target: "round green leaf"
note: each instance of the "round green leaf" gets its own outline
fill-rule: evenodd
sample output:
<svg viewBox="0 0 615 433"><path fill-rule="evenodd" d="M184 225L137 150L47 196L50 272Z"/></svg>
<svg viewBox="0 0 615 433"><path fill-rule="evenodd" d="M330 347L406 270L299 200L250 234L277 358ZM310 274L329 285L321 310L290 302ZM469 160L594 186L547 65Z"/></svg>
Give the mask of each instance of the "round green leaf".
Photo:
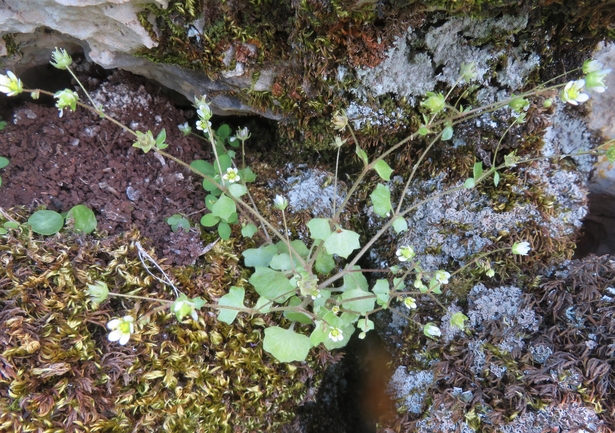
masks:
<svg viewBox="0 0 615 433"><path fill-rule="evenodd" d="M206 214L201 218L200 223L205 227L212 227L216 225L219 221L219 218L210 213Z"/></svg>
<svg viewBox="0 0 615 433"><path fill-rule="evenodd" d="M64 224L64 218L59 213L48 210L38 210L29 218L28 223L34 232L43 235L52 235L60 231Z"/></svg>
<svg viewBox="0 0 615 433"><path fill-rule="evenodd" d="M5 167L9 164L9 159L8 159L4 157L0 157L0 169L4 168Z"/></svg>
<svg viewBox="0 0 615 433"><path fill-rule="evenodd" d="M360 248L359 235L352 231L342 229L333 232L325 241L324 246L329 254L336 254L341 257L346 258L356 249Z"/></svg>
<svg viewBox="0 0 615 433"><path fill-rule="evenodd" d="M373 204L374 212L382 217L386 217L388 213L392 210L391 200L391 196L390 191L388 187L382 184L378 184L375 189L370 195Z"/></svg>
<svg viewBox="0 0 615 433"><path fill-rule="evenodd" d="M278 361L283 362L304 361L306 358L312 346L310 339L306 336L295 332L289 329L284 329L280 327L271 327L264 329L265 336L263 342L263 349L275 357Z"/></svg>
<svg viewBox="0 0 615 433"><path fill-rule="evenodd" d="M97 227L97 221L95 215L93 211L87 207L83 205L77 205L70 209L67 217L74 219L74 230L82 232L88 234L92 233Z"/></svg>
<svg viewBox="0 0 615 433"><path fill-rule="evenodd" d="M399 216L393 223L393 227L396 233L400 233L405 231L408 230L408 226L407 222L404 217Z"/></svg>
<svg viewBox="0 0 615 433"><path fill-rule="evenodd" d="M321 218L312 218L307 224L310 231L310 237L315 240L326 240L331 233L331 231L329 219Z"/></svg>
<svg viewBox="0 0 615 433"><path fill-rule="evenodd" d="M231 230L230 226L226 223L221 221L218 226L218 233L220 237L224 240L225 240L229 239L231 234Z"/></svg>
<svg viewBox="0 0 615 433"><path fill-rule="evenodd" d="M212 214L216 216L225 221L229 220L232 214L236 213L237 209L234 201L225 195L222 195L212 207Z"/></svg>
<svg viewBox="0 0 615 433"><path fill-rule="evenodd" d="M229 293L221 297L217 303L221 306L227 306L239 308L244 308L243 301L244 301L245 289L233 286L229 289ZM228 324L232 324L236 317L239 312L238 310L220 308L218 314L218 320L219 320Z"/></svg>
<svg viewBox="0 0 615 433"><path fill-rule="evenodd" d="M374 166L375 170L382 179L388 181L390 180L390 176L393 171L387 163L383 160L378 160Z"/></svg>
<svg viewBox="0 0 615 433"><path fill-rule="evenodd" d="M258 229L254 224L250 223L248 224L242 228L241 232L242 236L250 238L252 238L254 234L258 231Z"/></svg>

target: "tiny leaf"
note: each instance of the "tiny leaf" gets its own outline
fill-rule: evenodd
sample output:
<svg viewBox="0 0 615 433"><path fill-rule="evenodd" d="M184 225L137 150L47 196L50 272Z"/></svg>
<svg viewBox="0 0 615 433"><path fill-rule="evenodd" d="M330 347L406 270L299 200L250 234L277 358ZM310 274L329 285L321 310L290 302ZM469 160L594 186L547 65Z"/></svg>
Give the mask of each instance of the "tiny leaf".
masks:
<svg viewBox="0 0 615 433"><path fill-rule="evenodd" d="M218 226L218 233L221 239L225 240L229 239L231 234L231 230L230 226L226 222L220 221L219 225Z"/></svg>
<svg viewBox="0 0 615 433"><path fill-rule="evenodd" d="M248 224L242 228L241 232L242 236L249 238L252 238L254 235L258 230L258 229L254 224L250 223Z"/></svg>
<svg viewBox="0 0 615 433"><path fill-rule="evenodd" d="M497 187L499 183L500 179L500 176L498 172L496 170L494 173L494 179L493 177L494 185Z"/></svg>
<svg viewBox="0 0 615 433"><path fill-rule="evenodd" d="M52 235L60 231L64 224L64 218L59 213L49 210L41 210L34 212L28 220L28 223L34 232L43 235Z"/></svg>
<svg viewBox="0 0 615 433"><path fill-rule="evenodd" d="M263 342L263 349L281 362L305 361L312 344L309 337L295 332L289 329L284 329L278 326L266 328L264 332L265 336Z"/></svg>
<svg viewBox="0 0 615 433"><path fill-rule="evenodd" d="M457 327L458 328L462 330L464 330L465 326L465 321L469 320L469 318L461 312L456 312L451 316L450 321L451 326Z"/></svg>
<svg viewBox="0 0 615 433"><path fill-rule="evenodd" d="M212 207L212 213L216 216L225 221L228 221L233 213L236 213L236 206L234 201L225 195L222 195Z"/></svg>
<svg viewBox="0 0 615 433"><path fill-rule="evenodd" d="M405 219L406 218L399 216L393 223L393 227L396 233L400 233L405 231L408 230L408 225Z"/></svg>
<svg viewBox="0 0 615 433"><path fill-rule="evenodd" d="M475 180L479 179L483 172L482 162L476 162L473 167L473 177Z"/></svg>
<svg viewBox="0 0 615 433"><path fill-rule="evenodd" d="M229 293L221 297L218 301L218 305L223 306L229 306L239 308L244 308L243 301L244 301L245 289L233 286L229 289ZM218 320L230 324L234 321L239 311L232 309L227 309L221 308L218 312Z"/></svg>
<svg viewBox="0 0 615 433"><path fill-rule="evenodd" d="M388 181L390 180L390 176L393 171L390 167L385 161L381 159L381 160L377 161L374 167L375 170L382 179Z"/></svg>
<svg viewBox="0 0 615 433"><path fill-rule="evenodd" d="M70 209L68 213L67 218L72 218L74 221L74 230L82 232L88 234L92 233L97 227L97 221L95 215L93 211L87 207L83 205L77 205Z"/></svg>
<svg viewBox="0 0 615 433"><path fill-rule="evenodd" d="M441 139L444 141L450 140L452 138L453 134L453 130L452 126L446 126L443 130L442 132Z"/></svg>
<svg viewBox="0 0 615 433"><path fill-rule="evenodd" d="M206 214L201 218L200 223L205 227L212 227L216 225L220 220L218 217L210 213Z"/></svg>
<svg viewBox="0 0 615 433"><path fill-rule="evenodd" d="M369 164L367 153L363 150L357 145L356 148L356 153L363 162L365 166Z"/></svg>
<svg viewBox="0 0 615 433"><path fill-rule="evenodd" d="M336 254L341 257L346 258L356 249L360 248L359 235L352 231L341 229L333 232L325 241L324 246L329 254Z"/></svg>
<svg viewBox="0 0 615 433"><path fill-rule="evenodd" d="M388 187L382 184L378 184L374 190L370 195L373 205L375 213L382 217L386 217L388 213L392 210L391 200L391 196L390 191Z"/></svg>
<svg viewBox="0 0 615 433"><path fill-rule="evenodd" d="M474 178L469 178L464 182L464 186L466 189L470 189L474 187L475 186L475 182Z"/></svg>
<svg viewBox="0 0 615 433"><path fill-rule="evenodd" d="M250 277L249 281L254 287L258 294L278 303L281 303L285 301L294 294L294 288L284 273L275 271L269 268L257 266L255 269L255 273Z"/></svg>
<svg viewBox="0 0 615 433"><path fill-rule="evenodd" d="M315 240L326 240L331 233L331 231L329 219L321 218L314 218L308 222L307 225L310 231L310 237Z"/></svg>

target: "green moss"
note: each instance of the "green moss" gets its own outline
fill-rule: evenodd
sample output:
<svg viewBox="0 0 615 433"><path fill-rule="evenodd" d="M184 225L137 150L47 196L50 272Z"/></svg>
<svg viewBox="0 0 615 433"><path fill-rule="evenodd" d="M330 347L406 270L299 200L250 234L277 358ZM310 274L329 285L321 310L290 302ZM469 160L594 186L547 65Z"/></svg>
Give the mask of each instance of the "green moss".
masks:
<svg viewBox="0 0 615 433"><path fill-rule="evenodd" d="M306 378L319 379L314 360L298 365L278 364L263 352L261 339L266 320L240 315L233 326L218 322L212 312L201 312L198 321L177 322L174 316L157 305L114 297L93 309L85 290L86 285L96 280L104 281L114 291L170 300L174 297L167 288L161 286L145 271L136 254L135 242L141 239L137 231L106 239L81 238L78 242L68 235L43 239L35 238L22 229L4 237L0 250L2 292L0 296L0 334L7 337L0 340L0 356L4 359L0 379L0 429L15 431L59 431L77 426L84 432L113 432L161 430L179 432L230 432L239 425L242 431L277 431L294 417L294 410L306 396ZM238 285L245 283L245 270L238 266L237 245L221 243L209 253L206 267L173 268L181 289L190 297L201 296L212 302L223 294L231 279ZM127 314L150 317L124 347L108 341L105 325L110 318Z"/></svg>

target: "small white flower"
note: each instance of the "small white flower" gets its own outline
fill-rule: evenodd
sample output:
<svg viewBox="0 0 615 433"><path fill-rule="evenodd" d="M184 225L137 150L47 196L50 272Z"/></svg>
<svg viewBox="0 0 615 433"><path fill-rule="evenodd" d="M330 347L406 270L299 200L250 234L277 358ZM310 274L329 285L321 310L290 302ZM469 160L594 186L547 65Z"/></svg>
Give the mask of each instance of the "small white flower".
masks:
<svg viewBox="0 0 615 433"><path fill-rule="evenodd" d="M335 148L341 148L346 141L347 140L342 140L341 137L337 136L336 135L335 140L333 143L330 144Z"/></svg>
<svg viewBox="0 0 615 433"><path fill-rule="evenodd" d="M333 312L336 316L340 311L340 307L337 305L336 305L332 307L331 312Z"/></svg>
<svg viewBox="0 0 615 433"><path fill-rule="evenodd" d="M404 300L404 305L409 309L415 309L417 308L416 301L413 297L406 297Z"/></svg>
<svg viewBox="0 0 615 433"><path fill-rule="evenodd" d="M585 80L581 79L580 80L572 81L568 82L560 94L562 101L567 102L573 105L577 105L586 101L590 98L586 93L581 92L585 84Z"/></svg>
<svg viewBox="0 0 615 433"><path fill-rule="evenodd" d="M344 112L342 111L336 111L333 116L332 122L334 126L335 129L340 131L344 129L345 129L348 124L348 119Z"/></svg>
<svg viewBox="0 0 615 433"><path fill-rule="evenodd" d="M329 337L332 341L337 342L343 340L343 332L341 329L337 328L333 328L330 330Z"/></svg>
<svg viewBox="0 0 615 433"><path fill-rule="evenodd" d="M52 61L50 61L51 65L58 69L65 70L72 64L72 60L71 56L67 53L65 49L58 49L57 46L52 54Z"/></svg>
<svg viewBox="0 0 615 433"><path fill-rule="evenodd" d="M178 124L178 129L182 132L184 136L186 136L190 134L192 130L188 122L186 122L182 124Z"/></svg>
<svg viewBox="0 0 615 433"><path fill-rule="evenodd" d="M208 105L200 105L198 109L197 110L197 114L201 120L208 121L212 118L212 114L211 110Z"/></svg>
<svg viewBox="0 0 615 433"><path fill-rule="evenodd" d="M133 317L128 315L123 317L120 319L113 319L107 323L107 328L112 331L108 335L108 340L113 342L117 341L121 345L125 345L129 341L130 337L134 332L134 321Z"/></svg>
<svg viewBox="0 0 615 433"><path fill-rule="evenodd" d="M77 102L79 98L78 94L74 91L67 89L63 90L59 91L54 94L54 98L58 99L57 104L56 102L56 107L60 110L59 117L63 117L63 110L68 107L71 111L75 111Z"/></svg>
<svg viewBox="0 0 615 433"><path fill-rule="evenodd" d="M603 67L605 65L595 60L589 59L584 62L584 63L582 67L582 70L584 74L588 74L593 72L600 71Z"/></svg>
<svg viewBox="0 0 615 433"><path fill-rule="evenodd" d="M88 284L88 294L90 295L91 299L94 304L99 304L103 302L107 299L109 292L107 284L101 281L95 281L95 284Z"/></svg>
<svg viewBox="0 0 615 433"><path fill-rule="evenodd" d="M247 127L245 127L237 130L236 134L236 138L242 141L246 141L251 135Z"/></svg>
<svg viewBox="0 0 615 433"><path fill-rule="evenodd" d="M493 269L489 269L488 271L487 269L486 276L487 276L491 278L493 278L495 275L495 271Z"/></svg>
<svg viewBox="0 0 615 433"><path fill-rule="evenodd" d="M518 243L514 243L511 249L513 254L522 255L527 255L531 248L529 242L516 242Z"/></svg>
<svg viewBox="0 0 615 433"><path fill-rule="evenodd" d="M473 62L466 64L465 62L461 64L460 71L461 77L464 81L469 82L475 78L477 77L478 73L476 69L476 64Z"/></svg>
<svg viewBox="0 0 615 433"><path fill-rule="evenodd" d="M442 270L437 270L434 275L434 278L441 284L447 284L449 281L450 275L451 274L447 272Z"/></svg>
<svg viewBox="0 0 615 433"><path fill-rule="evenodd" d="M410 246L402 246L396 251L396 255L400 261L407 261L412 259L415 255L414 249Z"/></svg>
<svg viewBox="0 0 615 433"><path fill-rule="evenodd" d="M322 295L319 289L314 289L310 294L310 295L313 301L314 300L322 297Z"/></svg>
<svg viewBox="0 0 615 433"><path fill-rule="evenodd" d="M234 183L239 181L240 177L238 173L238 169L232 167L228 167L230 168L227 168L226 174L223 175L223 179L229 182L230 183Z"/></svg>
<svg viewBox="0 0 615 433"><path fill-rule="evenodd" d="M613 70L610 69L601 70L593 71L587 74L585 78L586 89L597 93L603 93L607 88L604 82L605 76Z"/></svg>
<svg viewBox="0 0 615 433"><path fill-rule="evenodd" d="M177 320L182 321L183 317L189 314L194 321L198 321L195 304L186 297L183 293L172 305L172 311L176 314Z"/></svg>
<svg viewBox="0 0 615 433"><path fill-rule="evenodd" d="M284 197L280 195L276 195L274 199L274 207L280 210L284 211L288 205L288 200Z"/></svg>
<svg viewBox="0 0 615 433"><path fill-rule="evenodd" d="M20 94L23 90L23 85L20 79L15 76L13 72L9 71L6 71L6 75L0 75L0 92L7 94L7 96L14 96Z"/></svg>
<svg viewBox="0 0 615 433"><path fill-rule="evenodd" d="M428 337L440 337L441 335L441 330L434 324L430 322L425 325L423 330L424 334Z"/></svg>
<svg viewBox="0 0 615 433"><path fill-rule="evenodd" d="M196 128L199 130L206 132L211 128L211 123L210 121L202 120L198 120L196 123Z"/></svg>

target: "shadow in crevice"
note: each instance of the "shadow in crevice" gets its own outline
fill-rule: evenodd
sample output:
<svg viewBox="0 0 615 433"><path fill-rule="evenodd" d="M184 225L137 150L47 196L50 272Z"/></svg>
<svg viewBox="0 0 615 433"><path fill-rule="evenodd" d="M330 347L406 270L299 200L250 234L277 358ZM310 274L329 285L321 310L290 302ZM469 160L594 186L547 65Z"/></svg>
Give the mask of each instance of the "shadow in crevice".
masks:
<svg viewBox="0 0 615 433"><path fill-rule="evenodd" d="M589 211L583 222L582 234L577 242L577 247L573 259L580 259L591 254L601 256L606 254L615 255L615 196L609 194L592 192L588 196L588 203Z"/></svg>

